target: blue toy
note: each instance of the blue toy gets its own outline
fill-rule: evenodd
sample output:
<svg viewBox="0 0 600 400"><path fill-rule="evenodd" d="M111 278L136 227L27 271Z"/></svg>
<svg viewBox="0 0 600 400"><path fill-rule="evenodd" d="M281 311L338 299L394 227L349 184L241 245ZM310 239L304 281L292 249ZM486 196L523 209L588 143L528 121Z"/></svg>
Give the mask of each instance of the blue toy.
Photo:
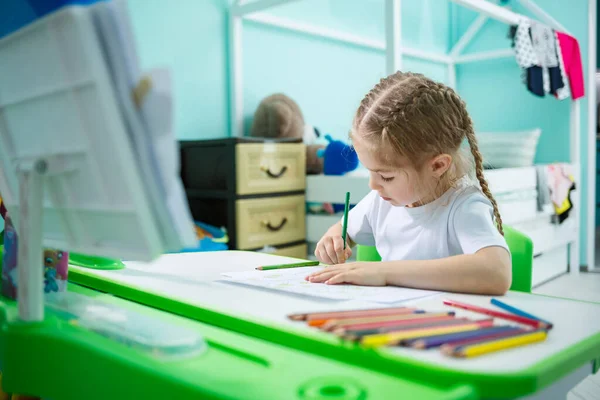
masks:
<svg viewBox="0 0 600 400"><path fill-rule="evenodd" d="M343 175L356 169L359 163L357 154L351 146L339 140L334 140L328 133L324 138L330 143L323 149L319 149L317 152L317 157L323 158L324 162L323 171L324 175L334 175L338 176ZM344 203L335 203L330 205L331 209L330 210L328 203L321 206L326 212L337 213L344 210Z"/></svg>
<svg viewBox="0 0 600 400"><path fill-rule="evenodd" d="M352 146L338 140L333 140L331 136L328 133L324 138L330 143L323 149L319 149L317 152L317 156L324 159L324 169L323 171L325 175L343 175L348 172L355 170L358 166L358 157Z"/></svg>

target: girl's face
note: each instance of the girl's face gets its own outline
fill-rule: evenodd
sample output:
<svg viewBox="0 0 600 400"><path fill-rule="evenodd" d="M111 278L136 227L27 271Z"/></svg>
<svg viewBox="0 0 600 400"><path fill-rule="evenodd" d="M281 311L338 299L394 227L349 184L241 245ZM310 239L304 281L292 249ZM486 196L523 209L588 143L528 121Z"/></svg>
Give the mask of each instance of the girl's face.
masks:
<svg viewBox="0 0 600 400"><path fill-rule="evenodd" d="M370 174L369 185L371 189L377 191L380 197L394 206L413 206L431 201L430 196L431 191L425 189L435 187L436 181L434 177L426 173L419 173L411 164L409 160L404 157L396 156L396 166L392 167L383 164L374 150L370 148L359 138L353 138L353 143L359 159L362 165L369 170Z"/></svg>

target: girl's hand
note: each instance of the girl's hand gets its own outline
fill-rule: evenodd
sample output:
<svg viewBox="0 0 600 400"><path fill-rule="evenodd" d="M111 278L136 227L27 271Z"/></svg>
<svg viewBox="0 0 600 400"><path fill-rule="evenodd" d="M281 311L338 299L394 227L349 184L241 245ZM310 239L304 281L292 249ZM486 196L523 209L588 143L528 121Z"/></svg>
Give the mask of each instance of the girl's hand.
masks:
<svg viewBox="0 0 600 400"><path fill-rule="evenodd" d="M333 235L325 235L318 243L315 250L315 255L319 261L325 264L343 264L352 254L352 250L348 244L345 250L343 247L343 240L341 236Z"/></svg>
<svg viewBox="0 0 600 400"><path fill-rule="evenodd" d="M348 283L349 284L369 286L386 286L386 281L385 274L382 266L378 263L373 263L355 262L342 265L335 265L329 266L318 272L313 273L305 278L307 281L315 283L336 284Z"/></svg>

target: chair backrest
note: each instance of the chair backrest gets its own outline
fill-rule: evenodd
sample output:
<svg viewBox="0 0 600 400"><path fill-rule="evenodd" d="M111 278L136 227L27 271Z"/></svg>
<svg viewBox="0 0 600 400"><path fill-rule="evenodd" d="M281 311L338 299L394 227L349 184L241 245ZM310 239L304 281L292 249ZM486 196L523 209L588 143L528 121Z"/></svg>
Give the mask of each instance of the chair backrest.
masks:
<svg viewBox="0 0 600 400"><path fill-rule="evenodd" d="M512 256L512 282L510 290L531 293L532 283L533 253L533 244L531 239L524 234L508 226L504 226L504 232L506 241ZM381 261L381 257L374 246L367 246L357 245L357 261Z"/></svg>
<svg viewBox="0 0 600 400"><path fill-rule="evenodd" d="M533 253L533 242L528 236L517 230L509 226L504 226L504 236L512 256L512 282L510 290L531 293L532 285Z"/></svg>

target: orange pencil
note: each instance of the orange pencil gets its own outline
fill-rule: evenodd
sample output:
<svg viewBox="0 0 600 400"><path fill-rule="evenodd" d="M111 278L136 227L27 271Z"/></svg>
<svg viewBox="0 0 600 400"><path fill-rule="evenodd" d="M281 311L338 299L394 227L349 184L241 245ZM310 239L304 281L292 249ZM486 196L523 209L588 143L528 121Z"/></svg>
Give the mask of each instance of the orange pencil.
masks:
<svg viewBox="0 0 600 400"><path fill-rule="evenodd" d="M326 324L330 321L342 321L354 319L376 318L394 316L399 316L419 314L423 314L424 312L420 310L410 309L406 309L406 310L394 313L377 315L369 315L353 317L339 317L333 318L313 319L309 319L306 323L310 326L316 327L320 327Z"/></svg>
<svg viewBox="0 0 600 400"><path fill-rule="evenodd" d="M363 313L349 314L341 316L315 318L311 316L306 320L309 326L317 327L323 325L327 322L331 320L339 320L353 318L363 318L380 317L394 315L419 314L425 312L412 308L406 308L398 311L383 313L384 312L376 313Z"/></svg>
<svg viewBox="0 0 600 400"><path fill-rule="evenodd" d="M374 316L377 315L386 315L407 311L415 311L415 308L403 307L395 307L391 308L361 309L358 310L332 311L309 313L300 313L287 315L290 320L298 321L320 319L347 318L354 317L358 317L370 315Z"/></svg>

